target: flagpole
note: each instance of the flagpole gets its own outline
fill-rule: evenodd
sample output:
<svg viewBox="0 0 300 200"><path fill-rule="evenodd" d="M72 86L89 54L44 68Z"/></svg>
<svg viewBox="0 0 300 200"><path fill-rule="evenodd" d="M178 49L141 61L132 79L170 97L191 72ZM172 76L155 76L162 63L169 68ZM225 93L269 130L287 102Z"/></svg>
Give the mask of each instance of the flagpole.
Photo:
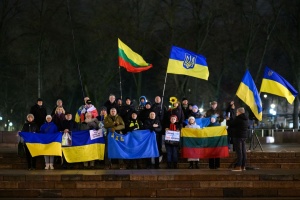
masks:
<svg viewBox="0 0 300 200"><path fill-rule="evenodd" d="M161 108L162 110L163 108L163 102L165 90L167 77L167 70L166 72L164 84L162 97Z"/></svg>
<svg viewBox="0 0 300 200"><path fill-rule="evenodd" d="M121 74L120 65L119 67L119 71L120 85L120 97L122 100L122 87Z"/></svg>

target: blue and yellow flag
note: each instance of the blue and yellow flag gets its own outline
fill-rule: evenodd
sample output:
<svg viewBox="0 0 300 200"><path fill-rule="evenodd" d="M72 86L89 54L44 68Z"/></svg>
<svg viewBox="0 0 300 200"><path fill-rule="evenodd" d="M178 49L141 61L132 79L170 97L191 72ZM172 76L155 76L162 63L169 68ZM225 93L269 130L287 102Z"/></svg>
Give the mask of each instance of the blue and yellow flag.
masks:
<svg viewBox="0 0 300 200"><path fill-rule="evenodd" d="M196 124L200 126L200 128L203 128L209 126L210 122L210 118L211 120L210 116L209 118L196 118L195 120ZM187 120L186 118L185 123L188 124L188 119Z"/></svg>
<svg viewBox="0 0 300 200"><path fill-rule="evenodd" d="M255 116L260 122L262 119L262 105L260 97L257 89L251 75L249 71L247 70L242 80L236 93L237 96L248 105Z"/></svg>
<svg viewBox="0 0 300 200"><path fill-rule="evenodd" d="M167 73L176 74L178 74L190 76L202 79L208 80L209 74L208 66L207 65L206 58L203 56L199 54L194 53L179 47L173 46L171 50L170 56L167 69Z"/></svg>
<svg viewBox="0 0 300 200"><path fill-rule="evenodd" d="M67 162L70 163L79 162L83 162L95 160L104 160L105 142L101 129L97 130L91 130L79 131L75 131L71 133L72 142L70 143L73 145L64 147L62 149Z"/></svg>
<svg viewBox="0 0 300 200"><path fill-rule="evenodd" d="M62 133L59 132L55 133L38 133L24 132L20 132L19 134L24 140L24 141L28 148L32 157L43 155L56 156L62 156L61 141L62 143Z"/></svg>
<svg viewBox="0 0 300 200"><path fill-rule="evenodd" d="M298 94L298 93L290 83L285 80L285 79L275 72L267 67L266 67L264 72L264 76L262 80L261 89L260 87L260 92L264 92L276 95L283 97L285 97L290 104L292 104L295 98Z"/></svg>
<svg viewBox="0 0 300 200"><path fill-rule="evenodd" d="M146 158L157 157L159 156L158 149L156 141L156 135L155 133L150 131L151 130L137 130L135 131L129 132L125 135L114 133L109 132L108 137L108 157L110 158L125 159L133 159Z"/></svg>

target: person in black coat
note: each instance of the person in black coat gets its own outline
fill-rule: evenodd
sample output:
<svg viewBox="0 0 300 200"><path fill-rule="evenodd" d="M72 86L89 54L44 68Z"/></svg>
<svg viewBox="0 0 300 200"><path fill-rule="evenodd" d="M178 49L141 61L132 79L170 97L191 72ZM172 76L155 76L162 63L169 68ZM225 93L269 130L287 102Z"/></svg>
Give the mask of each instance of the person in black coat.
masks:
<svg viewBox="0 0 300 200"><path fill-rule="evenodd" d="M38 97L37 102L34 106L32 106L29 113L33 114L35 123L37 124L38 128L39 128L44 124L46 116L47 116L47 112L46 108L43 104L43 101L40 97L39 99Z"/></svg>
<svg viewBox="0 0 300 200"><path fill-rule="evenodd" d="M229 127L230 125L232 129L233 144L234 143L236 153L237 157L237 161L233 170L234 171L240 171L245 170L246 160L246 145L245 143L247 138L248 128L248 118L245 114L245 108L241 107L237 109L235 119L232 120L228 117L225 119L228 120Z"/></svg>
<svg viewBox="0 0 300 200"><path fill-rule="evenodd" d="M27 120L27 121L23 126L22 131L25 132L29 132L36 133L40 130L39 129L37 125L34 121L34 115L32 114L28 114L26 118ZM26 144L24 145L26 156L26 158L28 166L28 170L35 170L36 168L36 158L31 156L30 152Z"/></svg>
<svg viewBox="0 0 300 200"><path fill-rule="evenodd" d="M236 117L236 113L234 101L230 101L226 110L226 117L230 118L230 120L232 120ZM228 126L227 130L228 136L227 135L228 139L228 148L230 152L231 149L231 143L233 143L232 138L232 128L229 124L229 121L226 121L226 125ZM234 144L232 150L235 151L235 149Z"/></svg>
<svg viewBox="0 0 300 200"><path fill-rule="evenodd" d="M155 132L156 136L156 141L158 141L158 137L161 135L159 134L162 129L162 127L159 119L155 117L157 116L153 110L151 113L150 111L149 117L144 123L144 129L148 129ZM159 169L159 157L156 157L155 160L155 168L158 169ZM148 159L147 168L151 168L151 159L152 158Z"/></svg>

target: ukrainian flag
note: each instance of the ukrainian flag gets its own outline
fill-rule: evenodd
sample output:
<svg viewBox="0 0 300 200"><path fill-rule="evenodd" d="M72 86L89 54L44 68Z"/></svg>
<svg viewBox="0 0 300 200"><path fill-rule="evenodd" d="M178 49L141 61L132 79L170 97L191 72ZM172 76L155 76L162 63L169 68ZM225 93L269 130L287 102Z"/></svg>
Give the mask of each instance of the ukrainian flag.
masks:
<svg viewBox="0 0 300 200"><path fill-rule="evenodd" d="M182 156L184 158L221 158L229 156L228 145L227 135L227 131L225 126L216 126L212 127L206 127L202 129L188 128L181 128Z"/></svg>
<svg viewBox="0 0 300 200"><path fill-rule="evenodd" d="M194 53L179 47L173 46L171 50L170 56L167 69L167 73L176 74L178 74L190 76L202 79L208 80L209 74L208 66L207 65L206 58L200 54L196 54Z"/></svg>
<svg viewBox="0 0 300 200"><path fill-rule="evenodd" d="M285 80L285 79L275 72L267 67L266 67L264 72L264 76L262 80L261 89L260 87L260 92L264 92L276 95L283 97L285 97L290 104L292 104L295 98L298 94L298 92L294 89L292 85Z"/></svg>
<svg viewBox="0 0 300 200"><path fill-rule="evenodd" d="M61 132L53 133L38 133L24 132L20 132L19 134L24 140L24 141L28 148L32 157L44 155L55 156L62 156L61 141L62 143L62 134Z"/></svg>
<svg viewBox="0 0 300 200"><path fill-rule="evenodd" d="M236 93L237 96L248 105L255 116L260 122L262 119L262 105L260 97L257 89L251 75L249 71L247 70L242 80Z"/></svg>
<svg viewBox="0 0 300 200"><path fill-rule="evenodd" d="M83 162L95 160L104 160L105 141L102 133L101 136L97 137L93 137L93 132L96 130L86 130L84 131L76 131L72 132L72 146L64 147L62 149L65 158L68 163L81 162Z"/></svg>

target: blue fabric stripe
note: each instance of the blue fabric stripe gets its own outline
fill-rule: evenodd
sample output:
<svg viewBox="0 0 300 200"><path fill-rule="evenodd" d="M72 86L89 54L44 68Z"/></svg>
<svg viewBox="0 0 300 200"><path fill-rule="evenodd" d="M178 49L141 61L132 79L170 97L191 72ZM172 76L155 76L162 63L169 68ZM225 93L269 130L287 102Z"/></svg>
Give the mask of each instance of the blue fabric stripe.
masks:
<svg viewBox="0 0 300 200"><path fill-rule="evenodd" d="M186 53L191 55L195 57L196 57L196 63L194 64L198 64L203 66L207 66L206 58L202 55L198 54L195 53L179 47L173 46L170 54L170 59L178 60L180 61L184 61L185 59L185 55Z"/></svg>
<svg viewBox="0 0 300 200"><path fill-rule="evenodd" d="M53 142L57 142L61 143L62 141L62 134L61 132L51 133L38 133L24 132L20 132L19 135L24 139L25 143L33 143L48 144Z"/></svg>
<svg viewBox="0 0 300 200"><path fill-rule="evenodd" d="M274 71L267 67L266 66L264 73L264 77L262 78L272 80L276 82L277 82L285 87L290 91L293 96L297 96L298 92L294 89L294 87L281 76Z"/></svg>
<svg viewBox="0 0 300 200"><path fill-rule="evenodd" d="M255 84L249 71L247 70L244 76L242 82L250 89L253 94L253 96L255 103L257 106L258 113L262 112L262 105L261 101L260 96L257 89Z"/></svg>

